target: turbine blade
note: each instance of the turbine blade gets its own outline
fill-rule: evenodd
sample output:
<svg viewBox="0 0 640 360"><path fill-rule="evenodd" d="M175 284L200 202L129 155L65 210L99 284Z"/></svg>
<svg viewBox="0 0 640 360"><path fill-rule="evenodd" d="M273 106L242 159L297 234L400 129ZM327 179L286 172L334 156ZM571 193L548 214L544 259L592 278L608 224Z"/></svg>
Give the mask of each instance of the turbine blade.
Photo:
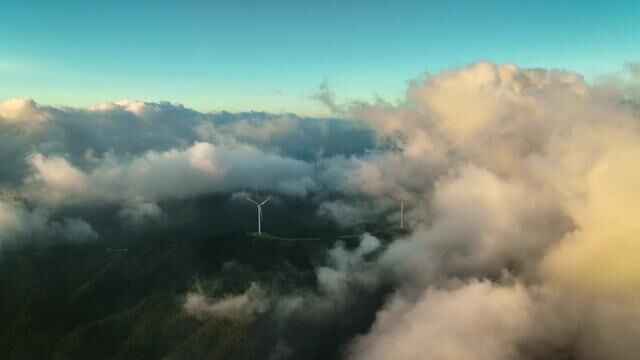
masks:
<svg viewBox="0 0 640 360"><path fill-rule="evenodd" d="M255 205L259 205L260 204L255 201L247 197L246 196L246 200L247 200L255 204Z"/></svg>
<svg viewBox="0 0 640 360"><path fill-rule="evenodd" d="M259 204L261 206L268 202L271 198L273 196L268 196L263 202Z"/></svg>

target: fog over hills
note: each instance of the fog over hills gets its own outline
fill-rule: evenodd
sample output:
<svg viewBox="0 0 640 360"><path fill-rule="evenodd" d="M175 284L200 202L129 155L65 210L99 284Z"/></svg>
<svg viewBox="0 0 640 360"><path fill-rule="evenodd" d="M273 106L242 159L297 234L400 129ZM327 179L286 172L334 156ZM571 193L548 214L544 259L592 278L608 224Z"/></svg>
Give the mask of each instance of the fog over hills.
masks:
<svg viewBox="0 0 640 360"><path fill-rule="evenodd" d="M636 66L602 80L587 83L581 75L562 70L521 68L513 64L477 63L425 76L408 84L405 98L391 104L382 100L337 102L327 85L316 96L336 115L332 118L309 118L292 114L199 112L178 104L123 101L82 108L42 105L27 97L0 102L0 331L0 358L331 359L636 359L640 351L640 220L640 169L640 85ZM245 198L263 199L274 196L263 208L263 235L257 234L256 207ZM404 229L400 229L400 199L404 199Z"/></svg>

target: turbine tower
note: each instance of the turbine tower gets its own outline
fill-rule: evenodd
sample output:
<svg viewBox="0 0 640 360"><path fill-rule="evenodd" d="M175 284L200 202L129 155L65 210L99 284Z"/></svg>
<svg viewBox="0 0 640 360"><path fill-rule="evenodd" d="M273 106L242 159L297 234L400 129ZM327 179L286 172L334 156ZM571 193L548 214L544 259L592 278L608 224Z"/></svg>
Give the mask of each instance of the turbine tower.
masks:
<svg viewBox="0 0 640 360"><path fill-rule="evenodd" d="M404 227L404 220L403 222L404 214L404 199L401 199L400 201L401 205L400 220L400 228L403 229Z"/></svg>
<svg viewBox="0 0 640 360"><path fill-rule="evenodd" d="M263 217L262 214L262 206L268 202L271 198L270 194L265 200L260 203L248 197L246 199L256 205L257 209L258 225L258 234L261 234L261 222Z"/></svg>
<svg viewBox="0 0 640 360"><path fill-rule="evenodd" d="M400 202L400 229L404 229L404 204L409 198L407 193L399 193L401 194L396 193L393 197L398 201Z"/></svg>

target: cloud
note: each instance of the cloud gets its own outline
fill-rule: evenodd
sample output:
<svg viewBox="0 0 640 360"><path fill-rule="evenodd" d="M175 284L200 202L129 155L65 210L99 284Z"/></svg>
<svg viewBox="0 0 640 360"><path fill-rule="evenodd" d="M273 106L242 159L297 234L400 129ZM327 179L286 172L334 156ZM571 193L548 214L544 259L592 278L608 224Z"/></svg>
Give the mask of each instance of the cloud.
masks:
<svg viewBox="0 0 640 360"><path fill-rule="evenodd" d="M640 77L640 63L636 62L630 62L626 64L626 68L630 73L632 76L636 77Z"/></svg>
<svg viewBox="0 0 640 360"><path fill-rule="evenodd" d="M44 185L44 188L39 188L44 194L44 196L53 200L68 196L81 196L88 191L88 178L84 173L73 166L64 158L59 156L44 157L42 154L34 154L28 158L28 162L32 165L35 171L34 176L27 180L29 183L35 183L39 186Z"/></svg>
<svg viewBox="0 0 640 360"><path fill-rule="evenodd" d="M81 219L64 219L62 223L58 227L60 234L66 239L71 242L81 242L94 240L98 238L98 235L92 227L88 223Z"/></svg>
<svg viewBox="0 0 640 360"><path fill-rule="evenodd" d="M435 184L427 209L413 208L408 214L410 219L424 218L425 213L430 223L423 222L416 227L406 240L391 244L381 260L390 271L397 272L401 278L417 277L427 283L437 276L468 274L487 276L499 274L505 268L516 267L520 270L533 266L542 258L547 248L570 228L570 222L562 213L549 194L516 181L505 180L486 170L469 164L457 169Z"/></svg>
<svg viewBox="0 0 640 360"><path fill-rule="evenodd" d="M60 220L52 220L46 210L40 209L29 209L20 203L12 200L0 199L0 251L6 248L15 248L25 244L52 244L61 241L74 243L91 241L95 241L98 237L98 235L91 225L82 219L78 218L64 218Z"/></svg>
<svg viewBox="0 0 640 360"><path fill-rule="evenodd" d="M396 211L382 198L400 190L415 200L407 210L411 233L391 243L376 262L380 273L392 273L398 290L378 316L371 332L354 344L354 358L410 358L428 356L432 358L464 358L478 352L485 358L528 358L528 353L519 353L522 343L531 352L553 353L554 339L529 332L531 312L545 320L576 302L576 297L558 289L570 289L593 300L580 305L580 314L599 313L616 305L621 313L630 314L636 310L639 279L636 239L640 232L631 214L637 213L640 196L635 185L638 181L632 162L639 157L640 138L638 112L627 99L633 98L633 85L611 83L587 84L579 75L560 70L523 69L511 64L499 65L481 61L462 68L449 70L410 83L406 101L394 105L381 102L348 104L350 114L375 128L380 142L392 138L396 146L380 154L364 156L342 169L349 169L346 182L336 189L344 195L340 200L331 200L322 209L335 213L337 218L374 209L382 214ZM582 323L579 316L565 318L565 325L548 321L544 331L566 340L560 352L590 359L589 349L599 349L596 358L629 358L629 353L621 350L625 341L615 344L608 340L625 331L640 335L615 316L597 315L592 322ZM462 338L456 329L438 328L447 321L437 319L430 309L440 309L444 319L456 319L457 310L450 313L436 299L453 304L471 302L469 317L490 317L491 327L505 324L503 317L523 320L496 330L462 323L467 332ZM493 313L481 306L499 302L504 292L516 296L508 315ZM527 296L540 286L553 295L554 306L545 307ZM434 290L456 278L468 284L455 291ZM517 286L505 287L498 282L506 268L517 280ZM478 289L483 288L489 300L484 304ZM539 342L536 352L530 348L535 337ZM420 337L424 332L432 335L427 340ZM461 338L478 340L468 344ZM474 284L476 278L488 279Z"/></svg>
<svg viewBox="0 0 640 360"><path fill-rule="evenodd" d="M333 320L357 313L359 329L372 329L355 339L348 353L354 359L431 357L437 359L492 358L503 359L564 357L592 359L633 357L640 330L635 324L640 286L639 235L640 174L636 165L640 152L640 126L636 72L632 65L624 75L588 84L580 75L563 70L529 69L484 61L426 76L410 83L404 100L394 104L382 101L336 104L334 95L324 83L318 97L337 113L358 120L310 119L293 115L201 113L176 104L127 101L101 104L87 109L45 107L25 98L1 104L0 126L11 130L0 133L0 186L15 194L15 200L0 203L1 242L50 234L72 241L97 237L87 218L67 215L79 209L99 209L132 226L172 217L170 209L214 195L242 194L257 187L285 198L307 201L317 214L350 229L374 223L377 231L395 237L391 242L366 235L354 250L338 244L315 270L315 289L266 296L279 336L278 355L295 357L303 353L288 325L292 320L312 338ZM187 300L189 311L199 317L255 313L250 293L213 300L194 293ZM399 209L396 193L406 197L406 232L392 231ZM366 322L379 310L372 325Z"/></svg>
<svg viewBox="0 0 640 360"><path fill-rule="evenodd" d="M293 131L296 125L295 121L286 116L268 122L264 122L256 124L247 119L243 119L232 123L225 129L235 134L238 138L243 139L262 142L267 141L278 135L285 135Z"/></svg>
<svg viewBox="0 0 640 360"><path fill-rule="evenodd" d="M565 284L600 291L622 292L637 295L640 291L640 269L637 256L640 247L636 240L640 231L640 227L632 216L640 210L640 190L636 185L640 179L640 172L632 165L640 154L640 144L637 130L630 128L611 128L605 127L596 134L585 129L586 133L577 133L575 139L568 140L559 147L576 146L572 152L556 159L562 163L561 168L553 167L557 172L547 175L553 177L566 200L566 206L578 228L567 236L548 255L543 264L545 274ZM581 163L585 157L589 158L589 164Z"/></svg>
<svg viewBox="0 0 640 360"><path fill-rule="evenodd" d="M162 152L151 151L140 156L119 158L111 154L96 162L91 170L85 173L60 156L45 157L41 154L34 154L29 158L34 170L34 175L27 180L28 193L36 198L51 202L69 202L122 201L135 196L154 201L168 199L193 197L209 193L222 193L257 187L294 196L305 196L315 185L311 179L312 173L311 165L301 161L265 153L246 145L238 145L231 148L212 144L199 142L183 150L170 150Z"/></svg>
<svg viewBox="0 0 640 360"><path fill-rule="evenodd" d="M379 239L365 232L359 240L359 244L355 249L347 250L343 243L339 243L328 252L328 257L326 266L321 266L316 268L316 272L319 291L338 302L344 302L346 298L350 295L350 291L349 287L351 283L357 282L359 286L374 287L377 280L374 274L369 272L370 269L365 269L365 258L382 247Z"/></svg>
<svg viewBox="0 0 640 360"><path fill-rule="evenodd" d="M518 284L511 286L499 286L486 281L473 281L457 288L449 289L428 288L415 303L408 303L401 297L395 297L378 313L376 323L368 335L357 342L352 349L352 357L360 359L422 359L427 358L437 360L494 359L514 359L519 357L518 343L527 337L532 322L530 309L531 302L525 288Z"/></svg>
<svg viewBox="0 0 640 360"><path fill-rule="evenodd" d="M43 125L51 116L47 111L47 110L39 106L30 98L21 98L17 99L11 99L4 102L0 103L0 126L5 126L24 131L34 131Z"/></svg>
<svg viewBox="0 0 640 360"><path fill-rule="evenodd" d="M338 114L343 113L344 111L341 106L337 104L336 100L336 96L334 92L330 89L328 79L324 79L320 85L316 93L311 98L318 101L325 106L332 112Z"/></svg>
<svg viewBox="0 0 640 360"><path fill-rule="evenodd" d="M263 307L262 302L263 292L257 284L252 284L245 292L239 295L232 295L217 299L210 299L200 293L188 293L184 304L184 308L186 312L200 320L205 320L211 317L236 318L249 316L255 312L261 311Z"/></svg>
<svg viewBox="0 0 640 360"><path fill-rule="evenodd" d="M128 100L96 104L87 108L41 106L30 98L7 100L0 105L0 148L0 188L15 192L22 207L43 209L42 215L56 220L69 213L96 221L96 232L114 228L119 223L126 227L153 223L172 222L172 211L181 211L177 201L190 201L212 195L227 195L235 192L261 190L288 197L305 198L328 190L318 164L329 158L361 154L375 145L371 129L359 122L337 119L319 119L299 117L293 114L243 113L201 113L178 104L165 102L155 103ZM165 202L174 202L168 208Z"/></svg>
<svg viewBox="0 0 640 360"><path fill-rule="evenodd" d="M161 222L166 219L167 215L160 207L157 203L151 201L147 201L142 198L135 197L127 201L123 207L118 213L118 215L132 225L137 226L146 225L144 224Z"/></svg>

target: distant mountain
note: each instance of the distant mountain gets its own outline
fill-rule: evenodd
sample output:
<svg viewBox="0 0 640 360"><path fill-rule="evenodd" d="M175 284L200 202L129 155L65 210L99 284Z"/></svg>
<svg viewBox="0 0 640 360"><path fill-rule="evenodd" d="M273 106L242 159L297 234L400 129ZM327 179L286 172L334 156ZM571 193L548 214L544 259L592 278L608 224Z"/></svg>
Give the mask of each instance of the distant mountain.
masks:
<svg viewBox="0 0 640 360"><path fill-rule="evenodd" d="M338 357L341 348L355 332L365 329L373 321L374 308L353 317L357 320L336 332L325 328L305 330L305 320L298 319L276 330L273 314L268 311L248 316L199 319L188 314L183 307L187 293L198 288L213 295L240 294L257 282L273 291L313 292L316 280L314 265L324 260L329 242L278 242L237 232L218 236L195 239L149 240L136 243L126 251L110 251L96 244L78 245L62 245L28 254L18 255L0 260L0 355L3 359L263 359L268 354L277 352L278 336L299 337L301 346L284 353L282 358L297 358L296 351L312 359L315 349L321 348L317 358ZM305 334L313 334L314 338L304 338Z"/></svg>

